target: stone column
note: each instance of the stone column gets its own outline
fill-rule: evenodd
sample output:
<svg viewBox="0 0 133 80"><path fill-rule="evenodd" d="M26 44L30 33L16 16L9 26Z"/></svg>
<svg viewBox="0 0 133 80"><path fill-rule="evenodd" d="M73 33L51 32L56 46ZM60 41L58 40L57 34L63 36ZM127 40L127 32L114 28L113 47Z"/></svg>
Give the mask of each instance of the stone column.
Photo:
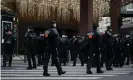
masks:
<svg viewBox="0 0 133 80"><path fill-rule="evenodd" d="M80 20L79 33L81 36L85 36L86 35L88 31L92 31L93 29L93 0L80 0Z"/></svg>
<svg viewBox="0 0 133 80"><path fill-rule="evenodd" d="M112 0L110 4L111 8L110 10L111 20L111 25L113 33L113 34L118 33L119 29L119 24L120 16L121 4L121 0Z"/></svg>

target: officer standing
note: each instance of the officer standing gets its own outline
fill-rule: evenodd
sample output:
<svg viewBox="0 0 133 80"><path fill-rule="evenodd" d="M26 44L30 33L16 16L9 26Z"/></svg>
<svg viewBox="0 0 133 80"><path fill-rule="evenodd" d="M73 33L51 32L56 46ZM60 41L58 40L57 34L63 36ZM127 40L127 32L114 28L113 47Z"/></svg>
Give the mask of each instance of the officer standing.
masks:
<svg viewBox="0 0 133 80"><path fill-rule="evenodd" d="M128 35L127 34L124 42L124 61L127 57L126 65L129 65L130 59L130 36Z"/></svg>
<svg viewBox="0 0 133 80"><path fill-rule="evenodd" d="M38 66L42 65L43 60L42 62L43 59L44 49L45 44L44 46L44 33L41 32L37 40L37 45L38 43L37 47L38 59Z"/></svg>
<svg viewBox="0 0 133 80"><path fill-rule="evenodd" d="M58 54L58 50L59 44L58 46L59 42L59 35L56 28L56 22L54 21L50 24L52 24L50 30L49 28L49 33L48 34L44 34L48 37L49 53L45 53L44 56L44 63L43 70L44 68L43 76L50 76L50 74L48 74L48 64L50 56L51 53L53 58L54 59L52 59L57 69L58 73L58 75L61 75L66 73L67 72L63 71L61 66L59 62Z"/></svg>
<svg viewBox="0 0 133 80"><path fill-rule="evenodd" d="M62 62L65 67L66 65L66 64L68 61L68 53L69 47L69 43L68 39L66 35L62 35L62 37L59 44L59 51L60 61L60 65Z"/></svg>
<svg viewBox="0 0 133 80"><path fill-rule="evenodd" d="M113 63L114 67L120 67L121 66L120 61L121 63L121 57L122 59L121 54L121 46L122 48L120 41L119 35L117 34L115 34L114 39L114 44L113 42L114 45L113 46L115 54L114 62Z"/></svg>
<svg viewBox="0 0 133 80"><path fill-rule="evenodd" d="M12 58L14 47L14 41L15 41L13 37L12 32L11 30L8 30L5 35L4 42L4 48L3 61L3 66L1 67L6 67L6 63L9 56L9 67L11 67L12 62Z"/></svg>
<svg viewBox="0 0 133 80"><path fill-rule="evenodd" d="M105 47L106 57L106 70L113 70L111 67L111 66L113 62L114 57L113 44L112 30L110 27L107 27L107 29L105 33L103 38L105 38L103 40L105 41L103 41L105 45L104 49Z"/></svg>
<svg viewBox="0 0 133 80"><path fill-rule="evenodd" d="M27 53L28 65L27 69L33 69L31 68L36 69L37 66L36 65L35 54L36 50L35 52L36 47L35 49L36 43L35 45L37 36L36 33L35 34L34 29L31 27L32 28L28 28L28 31L25 35L25 46L27 50ZM31 60L32 58L33 65L32 67Z"/></svg>
<svg viewBox="0 0 133 80"><path fill-rule="evenodd" d="M94 26L93 30L94 28L93 32L88 32L87 37L86 35L87 38L86 39L88 40L89 48L88 55L88 59L86 63L87 63L87 69L86 73L88 74L92 74L91 70L92 62L94 54L95 54L96 60L97 69L97 73L105 73L101 70L100 61L100 50L99 52L100 44L100 36L97 31L97 26Z"/></svg>

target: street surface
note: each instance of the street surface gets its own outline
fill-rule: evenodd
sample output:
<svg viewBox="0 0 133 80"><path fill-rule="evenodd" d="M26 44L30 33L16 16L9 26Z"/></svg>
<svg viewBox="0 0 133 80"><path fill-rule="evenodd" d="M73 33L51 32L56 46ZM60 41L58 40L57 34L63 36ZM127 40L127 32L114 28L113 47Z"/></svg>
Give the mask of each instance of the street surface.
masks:
<svg viewBox="0 0 133 80"><path fill-rule="evenodd" d="M62 66L63 70L68 72L64 75L58 76L56 68L53 66L54 67L49 66L49 73L52 75L49 77L43 77L43 66L36 67L38 68L36 69L30 70L26 70L27 65L28 64L23 62L25 61L19 60L13 60L13 62L12 67L10 67L2 68L1 73L1 79L4 80L133 80L133 70L132 65L128 66L124 66L123 68L114 68L114 70L112 71L107 71L106 72L105 67L101 69L105 71L103 74L97 74L96 72L96 68L92 68L92 70L93 74L91 75L87 75L86 72L86 66L82 67L80 65L79 60L76 67L70 66L73 64L71 63L70 62L69 66Z"/></svg>

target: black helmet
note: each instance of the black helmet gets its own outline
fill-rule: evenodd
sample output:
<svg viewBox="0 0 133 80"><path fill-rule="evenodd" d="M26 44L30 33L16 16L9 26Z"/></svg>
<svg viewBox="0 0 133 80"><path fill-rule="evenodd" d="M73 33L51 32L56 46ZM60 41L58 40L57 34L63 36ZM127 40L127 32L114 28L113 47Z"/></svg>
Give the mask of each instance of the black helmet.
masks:
<svg viewBox="0 0 133 80"><path fill-rule="evenodd" d="M56 23L56 21L51 21L51 25L52 24Z"/></svg>

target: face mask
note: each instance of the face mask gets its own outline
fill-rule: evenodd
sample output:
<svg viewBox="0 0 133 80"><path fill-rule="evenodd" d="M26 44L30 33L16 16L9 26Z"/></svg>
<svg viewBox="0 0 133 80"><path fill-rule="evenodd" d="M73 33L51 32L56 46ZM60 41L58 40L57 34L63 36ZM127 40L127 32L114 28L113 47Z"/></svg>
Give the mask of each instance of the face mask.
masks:
<svg viewBox="0 0 133 80"><path fill-rule="evenodd" d="M54 26L55 27L56 27L56 23L52 25Z"/></svg>
<svg viewBox="0 0 133 80"><path fill-rule="evenodd" d="M43 35L45 34L40 34L41 37L45 36Z"/></svg>
<svg viewBox="0 0 133 80"><path fill-rule="evenodd" d="M7 35L12 35L12 33L13 32L9 31L8 30Z"/></svg>
<svg viewBox="0 0 133 80"><path fill-rule="evenodd" d="M32 30L28 29L28 32Z"/></svg>

